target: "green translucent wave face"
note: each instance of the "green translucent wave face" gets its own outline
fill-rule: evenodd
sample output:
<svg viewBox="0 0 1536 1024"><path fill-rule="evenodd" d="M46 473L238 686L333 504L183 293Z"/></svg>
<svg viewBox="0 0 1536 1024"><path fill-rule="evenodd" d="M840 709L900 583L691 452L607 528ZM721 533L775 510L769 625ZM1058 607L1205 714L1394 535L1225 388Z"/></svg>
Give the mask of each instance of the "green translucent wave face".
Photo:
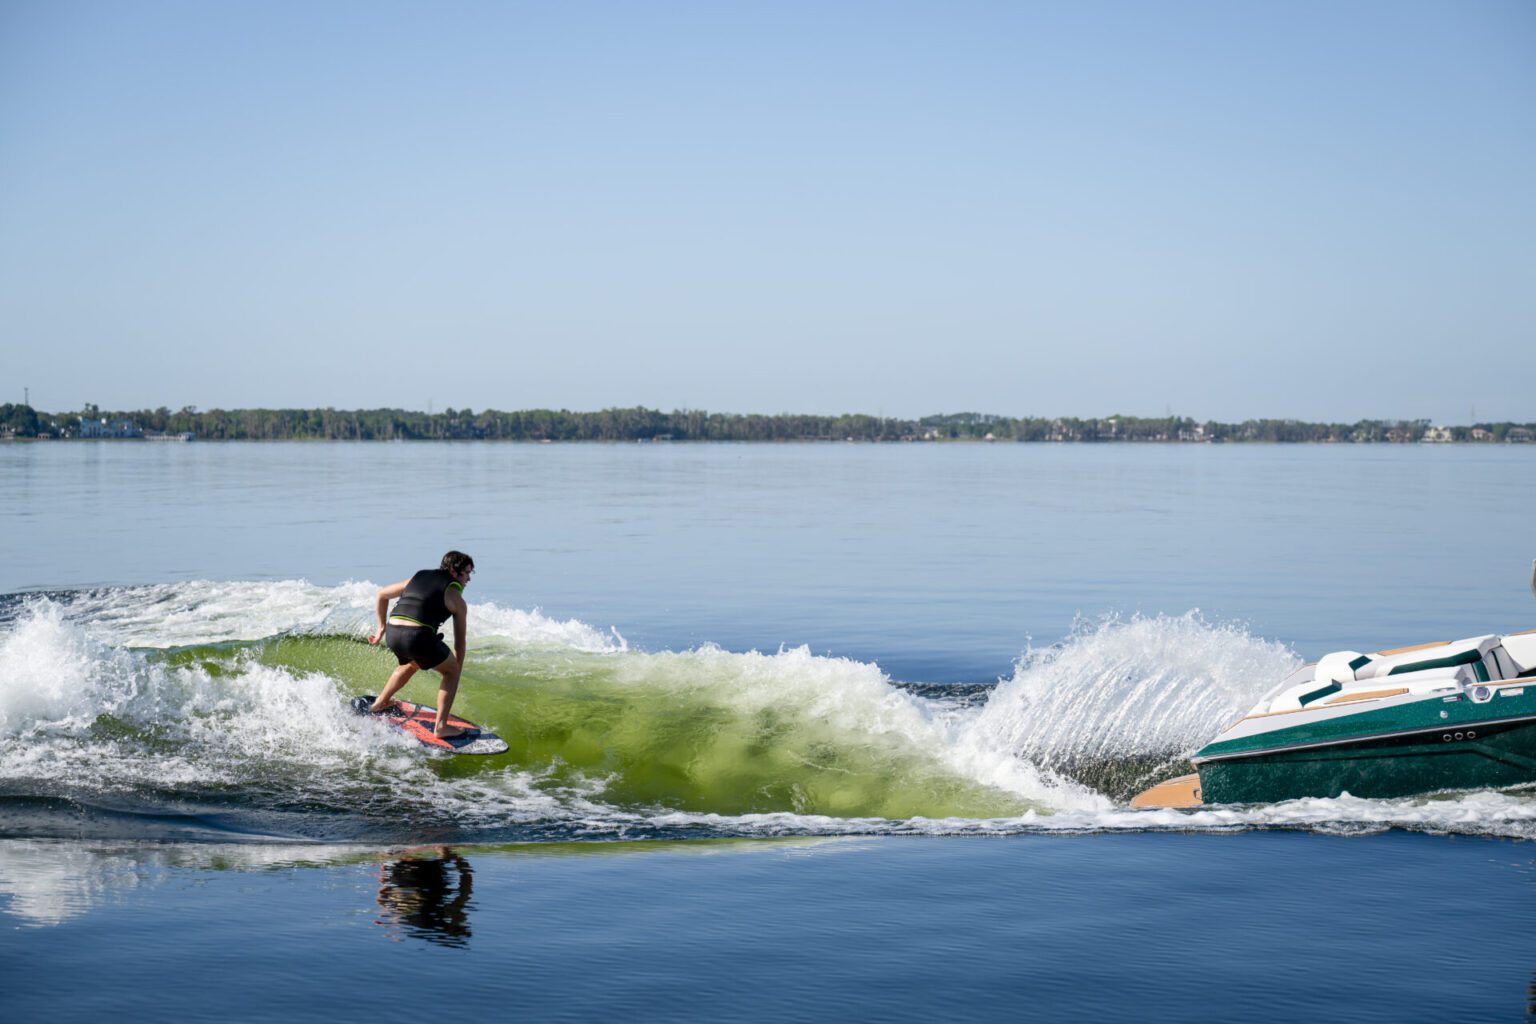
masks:
<svg viewBox="0 0 1536 1024"><path fill-rule="evenodd" d="M495 649L472 650L453 712L496 731L512 748L507 756L439 758L434 769L453 777L512 769L546 773L546 784L563 788L583 780L604 780L599 799L603 804L723 814L786 812L844 817L991 817L1017 815L1031 806L1020 798L966 778L944 764L938 729L921 714L911 698L880 681L874 667L811 657L744 655L708 650L670 654L582 653L569 650ZM271 666L327 676L348 694L377 693L395 663L387 653L351 639L288 637L256 645L255 657ZM404 689L403 698L435 704L437 676L422 672ZM207 648L181 652L177 658L203 660L215 651Z"/></svg>

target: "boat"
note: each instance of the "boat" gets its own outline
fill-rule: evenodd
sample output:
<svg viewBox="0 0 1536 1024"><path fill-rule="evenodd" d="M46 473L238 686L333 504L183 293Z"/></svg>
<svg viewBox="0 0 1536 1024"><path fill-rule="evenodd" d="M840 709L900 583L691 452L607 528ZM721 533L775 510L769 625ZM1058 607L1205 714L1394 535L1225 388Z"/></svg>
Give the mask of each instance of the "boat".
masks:
<svg viewBox="0 0 1536 1024"><path fill-rule="evenodd" d="M1249 711L1191 757L1197 773L1164 782L1134 797L1132 807L1178 807L1339 797L1392 798L1445 790L1502 789L1536 784L1536 629L1508 635L1489 634L1453 641L1439 641L1374 652L1338 651L1291 672ZM1533 562L1531 587L1536 593L1536 566Z"/></svg>

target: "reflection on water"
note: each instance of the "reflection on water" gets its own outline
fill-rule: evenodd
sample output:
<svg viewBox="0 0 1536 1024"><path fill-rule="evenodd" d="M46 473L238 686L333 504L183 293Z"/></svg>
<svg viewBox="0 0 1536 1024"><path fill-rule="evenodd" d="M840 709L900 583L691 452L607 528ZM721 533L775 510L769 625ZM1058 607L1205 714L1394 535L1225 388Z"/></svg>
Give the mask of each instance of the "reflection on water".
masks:
<svg viewBox="0 0 1536 1024"><path fill-rule="evenodd" d="M95 910L177 881L185 885L195 872L234 872L353 867L363 870L387 857L379 871L377 901L385 916L380 921L395 939L404 934L447 945L464 946L471 933L467 920L473 876L467 859L447 846L385 851L357 844L88 842L54 839L0 839L0 922L39 927L62 925ZM550 858L644 856L664 853L700 856L793 850L803 854L861 848L866 840L839 838L733 839L672 841L526 843L470 847L477 856Z"/></svg>
<svg viewBox="0 0 1536 1024"><path fill-rule="evenodd" d="M403 934L443 946L465 947L472 933L468 921L471 899L473 873L467 860L447 847L439 847L432 853L415 853L380 866L377 902L384 915L377 921L396 940Z"/></svg>
<svg viewBox="0 0 1536 1024"><path fill-rule="evenodd" d="M163 873L163 864L155 857L108 849L96 849L54 841L0 841L0 911L26 925L53 926L75 918L119 894L153 884L155 878Z"/></svg>
<svg viewBox="0 0 1536 1024"><path fill-rule="evenodd" d="M11 919L24 926L58 926L132 894L151 891L186 871L239 871L344 864L368 855L346 845L97 843L82 843L55 839L27 840L0 840L0 920Z"/></svg>

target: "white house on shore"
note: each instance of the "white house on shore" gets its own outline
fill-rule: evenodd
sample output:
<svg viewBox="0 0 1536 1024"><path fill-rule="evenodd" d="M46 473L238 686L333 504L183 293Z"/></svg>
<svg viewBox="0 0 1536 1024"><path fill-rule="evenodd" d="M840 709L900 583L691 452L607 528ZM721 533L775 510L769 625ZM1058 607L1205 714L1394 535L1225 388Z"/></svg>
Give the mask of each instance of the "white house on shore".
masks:
<svg viewBox="0 0 1536 1024"><path fill-rule="evenodd" d="M143 432L135 421L124 419L91 419L82 417L78 437L83 438L102 438L131 439L142 438Z"/></svg>

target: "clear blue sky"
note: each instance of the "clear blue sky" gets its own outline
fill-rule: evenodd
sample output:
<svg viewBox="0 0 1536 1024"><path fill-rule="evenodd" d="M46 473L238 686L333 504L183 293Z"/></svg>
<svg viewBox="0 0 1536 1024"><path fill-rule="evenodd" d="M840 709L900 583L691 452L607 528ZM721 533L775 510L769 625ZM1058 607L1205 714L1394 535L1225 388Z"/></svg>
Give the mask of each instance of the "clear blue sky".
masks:
<svg viewBox="0 0 1536 1024"><path fill-rule="evenodd" d="M1536 2L1032 3L470 3L2 0L0 17L0 401L20 401L24 384L40 409L165 406L651 407L903 415L971 410L1010 414L1361 417L1536 420Z"/></svg>

